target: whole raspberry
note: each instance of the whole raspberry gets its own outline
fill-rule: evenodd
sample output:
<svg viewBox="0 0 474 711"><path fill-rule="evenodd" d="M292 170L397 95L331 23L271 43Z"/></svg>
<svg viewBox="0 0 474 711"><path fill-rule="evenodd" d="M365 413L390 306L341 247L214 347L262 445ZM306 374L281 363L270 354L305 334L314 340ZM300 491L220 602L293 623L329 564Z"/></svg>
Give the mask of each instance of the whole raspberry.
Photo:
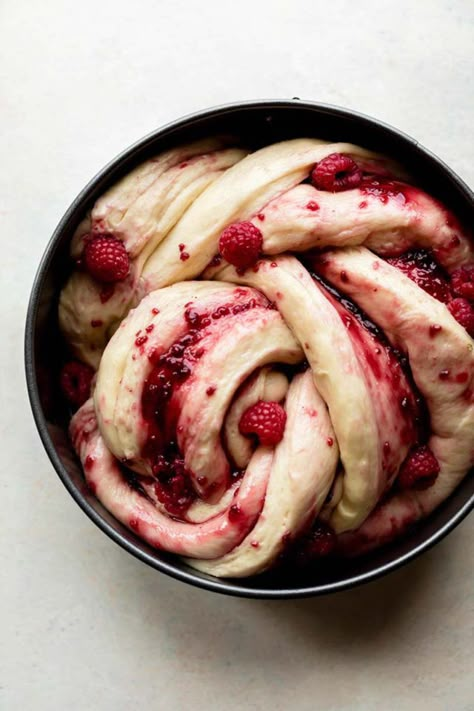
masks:
<svg viewBox="0 0 474 711"><path fill-rule="evenodd" d="M121 241L109 234L102 234L87 241L84 249L83 260L86 269L92 277L98 281L108 283L112 283L124 280L128 276L130 267L130 260L124 245Z"/></svg>
<svg viewBox="0 0 474 711"><path fill-rule="evenodd" d="M311 175L311 179L314 186L320 190L332 192L337 192L355 188L359 186L362 180L363 175L357 164L348 156L338 153L332 153L317 163L313 169Z"/></svg>
<svg viewBox="0 0 474 711"><path fill-rule="evenodd" d="M258 260L263 242L262 232L249 221L232 223L222 233L219 240L219 249L222 256L226 261L238 268L245 269L251 266Z"/></svg>
<svg viewBox="0 0 474 711"><path fill-rule="evenodd" d="M315 556L320 557L328 555L334 551L336 543L336 536L333 530L327 525L322 522L318 522L313 528L308 538L308 542L311 553Z"/></svg>
<svg viewBox="0 0 474 711"><path fill-rule="evenodd" d="M285 567L291 567L306 568L317 560L323 558L328 558L337 552L337 537L335 533L329 525L322 521L316 520L313 524L311 529L293 539L289 531L282 536L283 549L279 556L279 564Z"/></svg>
<svg viewBox="0 0 474 711"><path fill-rule="evenodd" d="M398 475L398 482L400 487L404 489L416 489L420 490L428 488L433 485L437 478L440 468L438 461L432 451L426 445L422 445L411 451L405 460Z"/></svg>
<svg viewBox="0 0 474 711"><path fill-rule="evenodd" d="M71 404L76 407L80 407L90 396L91 383L94 372L89 366L77 361L71 361L63 366L60 375L60 384L64 395Z"/></svg>
<svg viewBox="0 0 474 711"><path fill-rule="evenodd" d="M317 520L309 534L295 544L296 563L300 565L306 565L314 559L327 556L334 552L336 545L336 536L333 530L326 524Z"/></svg>
<svg viewBox="0 0 474 711"><path fill-rule="evenodd" d="M453 316L466 330L470 336L474 338L474 308L465 298L454 298L448 305L449 310Z"/></svg>
<svg viewBox="0 0 474 711"><path fill-rule="evenodd" d="M451 288L456 295L474 301L474 264L461 267L454 271L451 277Z"/></svg>
<svg viewBox="0 0 474 711"><path fill-rule="evenodd" d="M286 421L286 413L282 406L276 402L268 402L260 400L247 409L243 414L239 423L239 429L240 433L245 435L254 434L259 438L260 443L264 446L270 446L278 444L283 437Z"/></svg>

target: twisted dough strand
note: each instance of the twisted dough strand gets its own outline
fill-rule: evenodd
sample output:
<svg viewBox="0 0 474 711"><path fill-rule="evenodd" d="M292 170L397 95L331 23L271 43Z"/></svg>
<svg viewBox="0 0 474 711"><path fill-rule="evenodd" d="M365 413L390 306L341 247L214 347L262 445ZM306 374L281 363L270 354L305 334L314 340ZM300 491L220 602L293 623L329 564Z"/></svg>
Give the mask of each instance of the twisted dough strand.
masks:
<svg viewBox="0 0 474 711"><path fill-rule="evenodd" d="M474 352L473 341L451 315L445 306L415 285L409 278L364 248L326 252L319 262L319 270L343 292L351 296L383 329L391 341L407 353L413 377L426 402L430 416L431 434L429 445L440 465L440 473L434 485L424 491L408 491L394 497L381 507L374 516L368 519L354 536L345 538L344 545L354 546L358 538L361 546L375 539L379 542L387 540L403 529L407 520L411 522L429 513L454 490L474 461ZM430 329L433 324L439 327L434 338ZM341 270L346 272L349 281L341 281Z"/></svg>
<svg viewBox="0 0 474 711"><path fill-rule="evenodd" d="M190 564L210 574L222 576L253 575L271 566L288 543L304 533L316 519L328 522L337 535L338 550L346 554L358 553L390 540L432 510L452 492L474 461L473 341L446 308L381 257L427 248L448 274L474 261L473 243L444 205L403 180L403 171L385 159L351 144L331 144L313 139L293 139L248 153L214 140L174 149L140 166L100 198L73 238L72 255L79 258L87 234L110 233L124 242L131 260L131 275L105 299L101 287L82 271L75 271L61 295L60 322L72 351L99 369L94 395L72 418L71 435L89 483L105 507L152 545L187 557ZM194 493L177 521L156 489L156 455L148 452L152 430L180 456ZM418 393L429 409L430 445L441 469L435 484L425 491L397 490L397 476L406 457L421 435ZM262 259L245 273L224 262L211 267L222 231L232 222L248 219L262 234ZM258 400L281 402L287 415L283 439L274 447L257 445L239 432L240 417ZM336 152L351 156L367 174L358 187L339 193L324 192L305 182L314 164ZM192 337L178 358L185 375L173 385L169 399L157 412L158 430L144 415L143 392L161 376L160 364L189 333ZM343 298L346 294L384 333L375 331ZM287 373L305 358L310 368L304 372ZM135 473L136 481L128 482L122 466ZM400 365L402 356L408 357L411 375Z"/></svg>

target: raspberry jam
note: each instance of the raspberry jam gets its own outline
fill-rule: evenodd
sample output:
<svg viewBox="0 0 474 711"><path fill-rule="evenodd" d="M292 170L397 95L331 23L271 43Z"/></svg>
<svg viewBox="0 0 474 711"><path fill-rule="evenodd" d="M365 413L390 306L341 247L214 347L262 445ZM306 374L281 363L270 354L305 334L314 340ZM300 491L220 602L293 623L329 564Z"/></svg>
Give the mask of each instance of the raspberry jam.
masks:
<svg viewBox="0 0 474 711"><path fill-rule="evenodd" d="M383 204L387 204L391 199L403 204L409 202L409 192L410 188L406 185L397 181L384 179L379 177L368 176L364 176L360 184L359 189L362 194L377 199ZM366 207L367 203L361 204L360 207Z"/></svg>
<svg viewBox="0 0 474 711"><path fill-rule="evenodd" d="M177 424L180 411L179 400L179 390L192 374L195 365L204 354L204 349L200 345L203 336L209 332L209 328L219 328L218 320L235 315L253 308L257 305L255 298L248 298L247 292L243 291L244 300L238 302L223 303L210 310L198 310L191 301L184 308L182 333L178 339L162 352L155 350L148 356L153 367L144 382L141 400L142 414L148 429L148 436L141 455L149 461L155 482L155 493L157 498L165 507L170 514L176 517L184 517L187 510L196 497L191 481L191 473L186 467L184 458L177 445ZM206 391L207 397L212 397L216 391L216 385L210 384ZM137 340L143 337L138 335Z"/></svg>
<svg viewBox="0 0 474 711"><path fill-rule="evenodd" d="M407 358L391 346L382 330L352 301L330 285L317 274L312 273L313 277L325 290L331 303L337 311L343 323L349 331L354 350L363 370L367 375L367 382L371 390L382 386L391 392L393 401L399 404L397 416L400 442L406 445L412 445L426 437L428 430L428 422L424 403L413 381ZM391 464L391 455L396 456L397 452L392 452L384 445L384 463L389 470Z"/></svg>
<svg viewBox="0 0 474 711"><path fill-rule="evenodd" d="M388 258L387 262L401 271L413 281L421 288L442 303L446 303L451 299L451 295L448 276L437 263L428 251L420 250L412 250L398 257Z"/></svg>

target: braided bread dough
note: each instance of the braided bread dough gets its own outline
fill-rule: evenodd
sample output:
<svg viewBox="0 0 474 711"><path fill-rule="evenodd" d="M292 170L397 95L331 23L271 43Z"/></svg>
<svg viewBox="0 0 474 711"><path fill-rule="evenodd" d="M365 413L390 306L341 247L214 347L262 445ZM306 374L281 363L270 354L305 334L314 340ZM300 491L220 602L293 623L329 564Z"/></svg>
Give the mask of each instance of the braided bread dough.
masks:
<svg viewBox="0 0 474 711"><path fill-rule="evenodd" d="M251 153L214 138L173 149L139 166L102 196L76 231L70 252L79 259L88 235L108 233L123 241L131 261L130 275L108 293L84 271L75 270L61 294L59 313L61 328L74 355L99 370L93 395L71 419L71 436L91 488L109 511L151 545L186 557L192 566L217 576L244 576L258 573L275 563L288 541L297 539L317 520L326 521L336 535L339 553L357 554L392 539L447 498L474 463L474 342L446 307L383 258L415 249L428 249L447 274L474 261L472 241L441 203L407 182L402 168L383 157L350 144L299 138L267 146ZM155 470L149 451L151 425L144 413L144 394L160 362L178 344L185 374L172 384L167 413L156 413L164 432L182 458L194 498L180 516L172 515L156 492ZM419 394L429 411L429 445L441 468L434 485L423 491L397 489L397 474L419 436ZM245 272L216 258L221 231L236 221L249 221L262 235L262 258ZM239 419L251 405L260 400L283 403L287 417L282 440L274 447L256 444L239 432ZM369 178L355 188L333 194L306 182L314 165L336 152L352 157ZM345 298L357 304L379 330L367 325ZM131 486L123 466L138 478L139 486ZM400 353L409 360L409 371L402 365Z"/></svg>

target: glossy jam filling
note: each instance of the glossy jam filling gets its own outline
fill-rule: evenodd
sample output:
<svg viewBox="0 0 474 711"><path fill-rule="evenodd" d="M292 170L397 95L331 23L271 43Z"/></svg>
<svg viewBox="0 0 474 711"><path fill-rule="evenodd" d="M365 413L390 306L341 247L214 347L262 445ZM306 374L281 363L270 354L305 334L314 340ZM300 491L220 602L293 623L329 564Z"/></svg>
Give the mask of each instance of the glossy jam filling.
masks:
<svg viewBox="0 0 474 711"><path fill-rule="evenodd" d="M413 444L427 441L430 432L429 419L426 405L414 382L406 355L393 347L389 342L385 334L367 315L358 305L327 282L317 273L312 272L312 276L316 282L324 287L331 302L348 330L358 359L364 371L370 371L375 381L382 382L389 387L393 395L393 403L397 403L401 425L401 438L404 444Z"/></svg>
<svg viewBox="0 0 474 711"><path fill-rule="evenodd" d="M407 184L385 178L380 176L364 175L360 184L359 189L362 195L377 199L383 204L387 204L390 199L395 200L401 204L405 204L409 202L411 198L411 193L414 189Z"/></svg>
<svg viewBox="0 0 474 711"><path fill-rule="evenodd" d="M442 303L448 303L451 298L451 293L449 279L448 275L444 271L437 263L430 252L425 250L412 250L397 257L389 258L386 261L400 270L422 289Z"/></svg>
<svg viewBox="0 0 474 711"><path fill-rule="evenodd" d="M155 482L155 493L157 498L171 515L182 518L196 497L191 481L190 472L187 468L177 443L177 424L179 413L178 395L179 390L192 374L196 364L204 354L204 349L199 345L204 335L221 319L247 311L258 306L255 298L245 300L217 305L212 311L200 310L192 304L186 305L183 315L183 329L180 337L162 353L156 351L149 356L153 366L143 386L141 402L143 416L148 428L148 435L141 455L150 463ZM212 384L206 390L207 397L213 396Z"/></svg>

